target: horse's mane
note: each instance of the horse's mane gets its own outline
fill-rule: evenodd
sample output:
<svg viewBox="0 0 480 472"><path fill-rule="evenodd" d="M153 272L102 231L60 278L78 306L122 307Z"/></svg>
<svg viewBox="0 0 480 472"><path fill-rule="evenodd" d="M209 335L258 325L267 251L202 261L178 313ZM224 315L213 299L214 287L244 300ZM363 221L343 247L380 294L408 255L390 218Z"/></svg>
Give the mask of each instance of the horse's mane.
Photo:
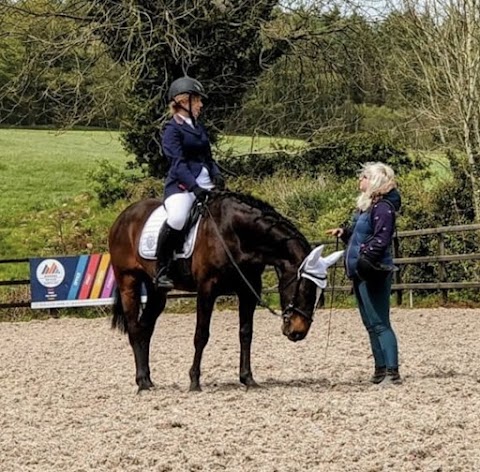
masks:
<svg viewBox="0 0 480 472"><path fill-rule="evenodd" d="M230 191L223 191L221 192L214 192L212 200L217 200L232 199L251 207L259 210L263 216L272 218L275 221L280 223L289 230L294 238L300 240L307 250L310 250L310 244L303 234L302 234L292 222L278 212L273 206L266 202L249 194Z"/></svg>
<svg viewBox="0 0 480 472"><path fill-rule="evenodd" d="M217 194L218 198L222 199L229 198L234 199L240 202L257 209L267 216L272 216L284 219L284 217L268 203L260 199L255 197L250 194L230 191L224 191Z"/></svg>

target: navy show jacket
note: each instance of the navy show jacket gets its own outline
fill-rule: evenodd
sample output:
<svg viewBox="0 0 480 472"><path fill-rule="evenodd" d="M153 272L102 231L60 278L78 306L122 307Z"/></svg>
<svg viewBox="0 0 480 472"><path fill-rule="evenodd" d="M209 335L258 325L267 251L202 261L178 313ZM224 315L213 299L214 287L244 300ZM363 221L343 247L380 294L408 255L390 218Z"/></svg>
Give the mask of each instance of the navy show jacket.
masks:
<svg viewBox="0 0 480 472"><path fill-rule="evenodd" d="M162 136L162 148L164 156L168 159L170 165L165 182L164 199L176 193L180 193L186 190L191 191L197 186L196 179L204 166L208 171L211 179L221 172L212 157L211 147L207 133L205 129L202 125L198 124L193 128L187 123L179 117L174 117L165 125Z"/></svg>

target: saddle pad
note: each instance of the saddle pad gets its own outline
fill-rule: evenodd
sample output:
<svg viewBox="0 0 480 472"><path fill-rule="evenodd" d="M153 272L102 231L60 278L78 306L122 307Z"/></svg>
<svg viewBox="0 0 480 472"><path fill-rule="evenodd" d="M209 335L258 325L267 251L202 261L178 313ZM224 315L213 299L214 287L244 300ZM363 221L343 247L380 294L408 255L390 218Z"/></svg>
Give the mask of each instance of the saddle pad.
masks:
<svg viewBox="0 0 480 472"><path fill-rule="evenodd" d="M156 259L155 255L157 246L158 236L160 229L166 220L167 214L165 207L162 205L152 213L146 222L142 231L139 242L139 253L142 258L154 260ZM174 259L188 258L192 255L201 217L198 220L188 233L183 246L183 252L174 252Z"/></svg>

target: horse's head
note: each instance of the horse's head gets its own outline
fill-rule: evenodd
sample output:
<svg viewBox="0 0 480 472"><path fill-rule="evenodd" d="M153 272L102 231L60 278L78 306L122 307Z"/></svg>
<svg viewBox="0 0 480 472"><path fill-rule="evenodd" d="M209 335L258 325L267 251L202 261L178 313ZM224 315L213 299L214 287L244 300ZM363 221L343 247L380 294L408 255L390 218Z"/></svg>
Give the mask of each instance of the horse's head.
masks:
<svg viewBox="0 0 480 472"><path fill-rule="evenodd" d="M338 259L342 256L343 251L337 251L324 258L321 257L323 246L316 248L306 257L295 271L289 270L279 273L279 287L283 312L283 319L282 332L289 339L296 342L305 338L313 321L313 317L317 299L317 291L322 290L326 287L327 279L327 271L328 267L336 263Z"/></svg>
<svg viewBox="0 0 480 472"><path fill-rule="evenodd" d="M282 332L290 340L295 342L304 339L308 333L313 320L313 316L315 307L317 287L311 280L297 277L296 272L285 280L285 276L280 278L280 294L282 310ZM282 281L285 285L282 290Z"/></svg>

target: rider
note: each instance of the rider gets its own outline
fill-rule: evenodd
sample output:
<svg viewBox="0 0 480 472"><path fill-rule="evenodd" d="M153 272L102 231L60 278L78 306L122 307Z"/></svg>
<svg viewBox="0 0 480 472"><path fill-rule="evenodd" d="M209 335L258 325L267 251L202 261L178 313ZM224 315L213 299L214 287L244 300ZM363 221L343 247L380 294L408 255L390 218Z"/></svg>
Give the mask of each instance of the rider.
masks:
<svg viewBox="0 0 480 472"><path fill-rule="evenodd" d="M183 228L195 199L204 202L213 188L221 190L225 188L225 182L217 165L213 159L209 139L204 127L196 122L203 106L202 99L207 97L201 83L193 78L186 76L173 81L168 92L169 110L172 118L166 125L163 131L161 146L170 166L165 180L164 203L167 213L167 219L160 232L157 245L157 271L154 281L157 287L165 289L173 289L173 282L168 275L168 271L172 258L177 237Z"/></svg>

